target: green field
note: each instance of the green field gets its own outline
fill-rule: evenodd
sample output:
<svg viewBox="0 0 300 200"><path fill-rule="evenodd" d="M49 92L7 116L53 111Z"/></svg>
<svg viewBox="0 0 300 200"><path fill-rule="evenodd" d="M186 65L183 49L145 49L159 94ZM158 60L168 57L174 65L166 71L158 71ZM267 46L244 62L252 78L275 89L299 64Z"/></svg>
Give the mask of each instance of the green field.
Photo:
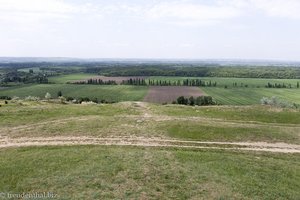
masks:
<svg viewBox="0 0 300 200"><path fill-rule="evenodd" d="M300 82L300 80L298 79L269 79L247 78L230 78L208 77L172 77L152 76L154 77L146 78L146 84L149 79L153 80L172 81L182 80L180 81L182 81L186 79L200 79L207 82L211 81L213 82L217 82L217 87L224 87L225 85L229 87L229 88L233 87L233 83L237 83L237 87L241 87L241 85L245 86L246 85L249 87L254 88L261 87L265 87L268 83L269 82L273 84L277 83L278 84L283 84L283 83L288 86L290 83L292 86L292 88L296 88L297 82ZM79 73L78 74L60 75L62 76L50 77L49 80L50 82L57 83L66 83L69 81L83 80L89 78L91 78L97 76L97 74Z"/></svg>
<svg viewBox="0 0 300 200"><path fill-rule="evenodd" d="M219 104L226 105L247 105L260 104L260 100L264 97L270 97L275 96L283 100L293 103L300 104L300 89L296 88L297 82L300 80L294 79L262 79L240 78L215 78L205 77L199 79L207 81L218 82L217 87L201 87L201 89L205 94L213 97ZM49 81L55 84L40 85L36 84L32 85L23 85L0 90L0 96L6 95L11 97L16 96L20 97L35 96L43 98L48 91L55 99L58 91L62 91L64 97L82 97L97 98L101 100L114 101L118 102L121 101L142 101L146 94L147 94L148 88L144 86L126 86L122 85L116 86L90 85L79 85L65 84L71 81L87 79L95 76L95 74L90 74L80 73L78 74L73 74L50 77ZM280 84L285 83L286 85L291 84L293 89L281 88L265 88L268 82L275 84L275 83ZM186 77L151 77L152 80L169 80L173 81L186 79ZM232 86L233 83L237 83L237 87ZM246 85L248 87L241 87L241 84ZM225 89L225 84L228 88Z"/></svg>
<svg viewBox="0 0 300 200"><path fill-rule="evenodd" d="M218 103L226 105L247 105L260 104L260 100L264 97L270 97L275 96L283 100L285 100L292 103L300 104L300 89L289 89L267 88L227 88L229 89L222 88L202 87L201 89L208 95L213 97Z"/></svg>
<svg viewBox="0 0 300 200"><path fill-rule="evenodd" d="M289 155L258 153L241 153L214 151L200 151L174 150L143 148L118 147L76 146L74 147L60 147L26 148L0 150L0 191L5 193L40 192L48 191L56 194L59 199L175 199L297 199L300 195L299 191L300 183L300 155Z"/></svg>
<svg viewBox="0 0 300 200"><path fill-rule="evenodd" d="M61 84L74 81L83 80L97 76L97 74L77 73L79 74L75 74L63 75L59 76L51 77L48 79L50 83L56 83Z"/></svg>
<svg viewBox="0 0 300 200"><path fill-rule="evenodd" d="M285 109L267 106L217 106L199 107L195 107L172 105L161 106L159 105L150 105L154 112L158 115L165 115L177 117L203 117L223 120L234 121L243 121L249 123L255 122L264 123L269 123L292 124L300 124L300 114L299 110L293 109Z"/></svg>
<svg viewBox="0 0 300 200"><path fill-rule="evenodd" d="M11 88L0 90L0 96L4 95L13 97L14 96L22 97L33 96L37 96L43 99L45 95L48 91L52 96L52 97L56 99L58 91L62 91L63 96L68 97L81 97L98 98L99 100L116 101L116 102L123 101L141 101L145 95L147 91L147 87L129 86L120 85L114 86L83 85L60 84L36 84L32 85L25 85L21 87Z"/></svg>

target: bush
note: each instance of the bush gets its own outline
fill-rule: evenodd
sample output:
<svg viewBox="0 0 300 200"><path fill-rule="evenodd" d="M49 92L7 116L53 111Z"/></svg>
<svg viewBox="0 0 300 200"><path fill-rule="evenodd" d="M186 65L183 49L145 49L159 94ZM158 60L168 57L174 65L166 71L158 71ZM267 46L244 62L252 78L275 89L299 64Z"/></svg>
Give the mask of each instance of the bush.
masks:
<svg viewBox="0 0 300 200"><path fill-rule="evenodd" d="M200 96L195 99L192 95L190 98L186 98L183 96L181 96L177 98L177 104L184 105L189 105L193 106L196 105L200 106L211 105L216 105L216 103L211 96Z"/></svg>
<svg viewBox="0 0 300 200"><path fill-rule="evenodd" d="M75 99L72 97L66 97L66 101L73 101Z"/></svg>
<svg viewBox="0 0 300 200"><path fill-rule="evenodd" d="M181 96L177 98L177 103L181 105L187 105L188 103L188 99L187 99L183 96Z"/></svg>
<svg viewBox="0 0 300 200"><path fill-rule="evenodd" d="M29 96L24 99L27 101L38 101L41 99L38 97L33 96Z"/></svg>
<svg viewBox="0 0 300 200"><path fill-rule="evenodd" d="M14 103L20 100L20 98L16 96L15 95L12 99L12 103L13 101Z"/></svg>
<svg viewBox="0 0 300 200"><path fill-rule="evenodd" d="M64 104L66 103L66 98L62 96L60 96L58 97L61 103Z"/></svg>
<svg viewBox="0 0 300 200"><path fill-rule="evenodd" d="M45 96L45 100L46 98L47 100L51 99L51 94L47 92Z"/></svg>
<svg viewBox="0 0 300 200"><path fill-rule="evenodd" d="M284 108L297 108L300 106L294 103L291 103L287 101L282 100L278 98L275 96L274 96L270 98L266 97L263 97L260 101L262 105L267 105L279 107Z"/></svg>
<svg viewBox="0 0 300 200"><path fill-rule="evenodd" d="M12 98L8 96L0 96L0 99L5 100L11 100Z"/></svg>
<svg viewBox="0 0 300 200"><path fill-rule="evenodd" d="M58 91L57 96L60 97L62 96L62 92L60 91Z"/></svg>

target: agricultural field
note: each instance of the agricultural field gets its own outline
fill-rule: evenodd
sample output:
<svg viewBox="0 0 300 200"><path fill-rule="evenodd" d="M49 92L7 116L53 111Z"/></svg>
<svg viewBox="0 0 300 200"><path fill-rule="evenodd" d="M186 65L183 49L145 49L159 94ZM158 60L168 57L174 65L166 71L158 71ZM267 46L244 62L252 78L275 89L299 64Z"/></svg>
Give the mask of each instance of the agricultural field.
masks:
<svg viewBox="0 0 300 200"><path fill-rule="evenodd" d="M266 106L227 106L191 107L175 105L163 105L140 102L125 102L113 104L86 105L62 104L58 100L44 101L26 101L22 100L5 102L0 100L0 177L0 189L3 193L38 192L48 191L54 193L58 199L136 199L151 198L214 199L295 199L299 196L300 170L300 112L294 109L285 109Z"/></svg>
<svg viewBox="0 0 300 200"><path fill-rule="evenodd" d="M192 96L196 97L204 95L203 94L199 87L176 86L175 86L150 86L149 90L147 94L144 99L145 102L160 103L171 103L176 100L179 96L184 96L188 98Z"/></svg>
<svg viewBox="0 0 300 200"><path fill-rule="evenodd" d="M71 74L58 76L50 77L49 80L50 83L58 84L62 84L70 82L74 82L75 81L88 79L96 76L95 75L95 74L82 73L79 73L75 74Z"/></svg>
<svg viewBox="0 0 300 200"><path fill-rule="evenodd" d="M28 84L6 88L0 90L0 96L17 96L22 98L29 96L37 96L43 98L48 91L55 98L58 91L62 91L63 95L67 97L87 97L91 99L96 98L114 102L125 101L138 101L145 100L146 102L163 103L170 103L175 100L180 96L197 96L204 95L211 96L216 100L218 104L227 105L249 105L260 104L260 100L264 97L270 97L275 96L283 100L293 103L300 104L300 89L296 87L299 80L297 79L261 79L239 78L218 78L212 77L196 78L208 82L217 83L216 87L199 87L199 89L195 89L179 86L176 90L174 86L168 88L159 86L152 86L148 88L148 86L112 85L104 85L66 84L71 82L82 81L93 78L100 78L103 80L115 80L119 85L123 80L127 80L130 78L145 78L147 85L149 80L156 81L167 81L175 82L179 80L183 81L187 79L186 77L113 77L95 76L95 74L80 73L64 75L49 78L49 82L54 84ZM264 87L269 83L276 84L284 84L287 86L291 85L292 88L268 88Z"/></svg>
<svg viewBox="0 0 300 200"><path fill-rule="evenodd" d="M212 96L218 103L225 105L247 105L260 104L260 100L264 97L270 97L275 96L281 99L294 103L299 104L300 102L300 89L290 89L268 88L226 88L228 89L222 88L217 88L205 87L200 89L207 95L208 95Z"/></svg>
<svg viewBox="0 0 300 200"><path fill-rule="evenodd" d="M100 79L104 81L110 81L108 80L114 81L118 84L121 84L122 82L123 81L131 79L146 79L147 77L140 76L122 77L112 77L102 76L98 76L95 74L82 73L79 73L75 74L71 74L58 76L50 77L49 80L50 83L58 84L73 83L80 82L84 82L90 79Z"/></svg>

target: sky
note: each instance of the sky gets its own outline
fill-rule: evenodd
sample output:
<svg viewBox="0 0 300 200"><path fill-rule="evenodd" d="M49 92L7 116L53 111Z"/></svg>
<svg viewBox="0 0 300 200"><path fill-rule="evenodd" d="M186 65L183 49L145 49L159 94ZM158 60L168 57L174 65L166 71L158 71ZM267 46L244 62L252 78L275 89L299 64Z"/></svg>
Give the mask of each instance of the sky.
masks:
<svg viewBox="0 0 300 200"><path fill-rule="evenodd" d="M59 57L94 58L129 58L164 59L263 59L300 61L300 0L0 0L0 57Z"/></svg>

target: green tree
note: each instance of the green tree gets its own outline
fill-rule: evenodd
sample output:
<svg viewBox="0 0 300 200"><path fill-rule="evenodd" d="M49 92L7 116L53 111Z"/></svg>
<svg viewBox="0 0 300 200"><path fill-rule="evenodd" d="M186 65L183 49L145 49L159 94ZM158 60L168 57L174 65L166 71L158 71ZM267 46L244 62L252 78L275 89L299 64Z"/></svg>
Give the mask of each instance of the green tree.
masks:
<svg viewBox="0 0 300 200"><path fill-rule="evenodd" d="M177 98L177 103L183 105L187 105L188 103L188 99L183 96L181 96Z"/></svg>
<svg viewBox="0 0 300 200"><path fill-rule="evenodd" d="M63 96L61 91L58 91L57 96L59 97Z"/></svg>
<svg viewBox="0 0 300 200"><path fill-rule="evenodd" d="M193 96L192 95L189 99L189 105L194 106L195 104L195 100Z"/></svg>

